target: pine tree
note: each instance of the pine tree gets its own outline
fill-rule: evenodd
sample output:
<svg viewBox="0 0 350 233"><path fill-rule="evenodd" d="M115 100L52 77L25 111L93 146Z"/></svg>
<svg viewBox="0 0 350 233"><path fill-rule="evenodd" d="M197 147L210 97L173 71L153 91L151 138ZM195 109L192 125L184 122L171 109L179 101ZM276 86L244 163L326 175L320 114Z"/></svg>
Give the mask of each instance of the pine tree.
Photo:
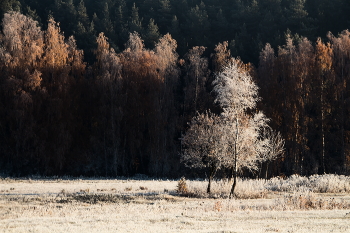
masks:
<svg viewBox="0 0 350 233"><path fill-rule="evenodd" d="M143 33L142 20L141 18L140 20L139 14L138 7L137 9L135 2L132 7L131 16L128 23L130 33L131 32L136 32L141 34Z"/></svg>
<svg viewBox="0 0 350 233"><path fill-rule="evenodd" d="M157 22L158 22L160 28L164 30L168 25L170 25L172 18L171 12L172 12L171 4L170 0L159 0L160 7L158 10L159 17Z"/></svg>
<svg viewBox="0 0 350 233"><path fill-rule="evenodd" d="M191 8L188 14L186 23L185 28L187 36L187 40L191 46L208 46L209 44L209 39L207 35L209 35L210 27L211 26L206 9L205 5L202 1L201 4Z"/></svg>
<svg viewBox="0 0 350 233"><path fill-rule="evenodd" d="M151 18L148 25L147 29L145 33L146 33L144 39L145 37L145 45L149 48L153 48L155 44L160 37L160 35L157 24L155 24L154 20Z"/></svg>
<svg viewBox="0 0 350 233"><path fill-rule="evenodd" d="M0 3L0 15L2 19L4 15L4 14L10 11L15 11L19 12L21 9L21 4L19 0L2 0Z"/></svg>
<svg viewBox="0 0 350 233"><path fill-rule="evenodd" d="M89 18L87 12L87 10L85 6L84 0L82 0L79 3L78 7L77 5L77 19L78 19L80 23L82 23L85 28L88 28L89 26Z"/></svg>

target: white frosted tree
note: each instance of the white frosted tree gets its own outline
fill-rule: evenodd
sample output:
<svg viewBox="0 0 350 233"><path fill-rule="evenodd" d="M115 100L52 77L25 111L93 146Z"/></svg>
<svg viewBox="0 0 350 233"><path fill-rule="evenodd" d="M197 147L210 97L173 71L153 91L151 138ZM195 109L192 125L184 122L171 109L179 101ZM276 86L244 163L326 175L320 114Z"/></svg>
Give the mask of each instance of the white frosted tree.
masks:
<svg viewBox="0 0 350 233"><path fill-rule="evenodd" d="M219 116L208 112L200 114L193 118L185 135L181 138L183 147L181 160L189 167L209 168L209 182L207 192L210 193L210 188L211 182L217 170L224 167L232 169L232 175L234 179L230 193L230 198L234 193L237 182L237 176L238 172L245 168L252 171L257 170L262 162L273 160L283 153L284 149L284 141L279 133L274 132L267 124L269 120L263 113L256 110L256 104L260 99L258 95L258 88L251 77L241 64L239 60L232 59L226 68L221 72L217 74L213 83L213 91L216 95L215 102L222 108L223 112Z"/></svg>
<svg viewBox="0 0 350 233"><path fill-rule="evenodd" d="M186 132L186 134L182 136L181 140L182 146L182 151L181 162L184 162L185 166L192 168L207 168L209 172L209 181L207 191L210 194L211 182L217 170L221 168L225 164L226 160L225 154L224 133L220 116L218 116L210 112L205 112L194 117L189 124L189 128Z"/></svg>
<svg viewBox="0 0 350 233"><path fill-rule="evenodd" d="M268 170L270 161L277 159L279 157L284 154L284 149L285 141L280 133L280 132L275 131L270 127L265 127L262 132L262 138L265 139L265 143L263 146L264 150L263 157L262 156L263 161L266 161L266 169L265 178L269 177L268 176Z"/></svg>
<svg viewBox="0 0 350 233"><path fill-rule="evenodd" d="M237 182L237 173L244 168L251 170L258 170L258 164L266 159L270 149L271 140L265 137L262 133L267 124L269 120L263 113L255 110L257 103L260 99L258 95L258 88L252 78L247 71L239 67L240 61L233 59L223 71L218 74L213 82L214 87L212 91L216 94L215 103L219 104L223 111L221 115L223 120L222 127L224 132L225 154L226 166L232 168L232 174L234 179L230 194L230 198L234 193Z"/></svg>

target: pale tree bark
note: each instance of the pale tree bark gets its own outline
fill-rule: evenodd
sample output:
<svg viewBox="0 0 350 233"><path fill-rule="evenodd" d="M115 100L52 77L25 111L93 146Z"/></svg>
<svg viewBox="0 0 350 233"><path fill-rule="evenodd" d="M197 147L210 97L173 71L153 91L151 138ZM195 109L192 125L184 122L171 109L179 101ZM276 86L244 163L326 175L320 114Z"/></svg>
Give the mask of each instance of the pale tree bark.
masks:
<svg viewBox="0 0 350 233"><path fill-rule="evenodd" d="M262 137L261 132L266 127L269 120L262 112L248 111L256 109L256 104L260 99L258 95L258 88L247 71L238 67L239 61L232 60L230 64L220 73L216 77L213 83L214 87L213 90L216 95L215 102L221 106L223 110L221 115L223 119L223 127L225 134L224 144L226 142L226 157L227 161L226 166L232 167L233 181L229 197L235 196L234 192L237 184L237 178L238 172L244 168L252 171L258 169L258 164L264 160L264 154L268 152L271 148L271 140Z"/></svg>

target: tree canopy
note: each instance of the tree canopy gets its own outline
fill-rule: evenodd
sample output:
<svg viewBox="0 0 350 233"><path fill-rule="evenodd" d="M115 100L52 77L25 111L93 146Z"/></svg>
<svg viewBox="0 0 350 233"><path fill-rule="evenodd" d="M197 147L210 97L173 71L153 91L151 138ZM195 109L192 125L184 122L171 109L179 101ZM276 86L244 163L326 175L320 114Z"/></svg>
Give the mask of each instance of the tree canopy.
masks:
<svg viewBox="0 0 350 233"><path fill-rule="evenodd" d="M350 126L347 116L350 112L349 98L350 60L349 54L350 44L348 1L312 0L236 0L232 1L194 0L149 0L145 1L77 0L3 0L0 4L0 11L2 19L0 42L0 174L22 176L31 174L56 175L126 176L141 173L154 176L177 176L185 174L194 177L205 177L205 171L200 169L189 170L181 162L181 137L191 130L191 122L197 116L209 121L214 118L232 125L222 135L234 135L246 128L258 135L258 140L269 137L276 147L261 144L261 151L269 149L271 153L260 154L263 158L251 168L236 163L244 175L266 177L283 174L295 174L306 175L326 173L350 174ZM226 140L237 146L239 138L233 137ZM284 157L276 157L282 144ZM231 154L237 156L238 146ZM266 125L263 129L252 125ZM253 142L257 137L247 140Z"/></svg>

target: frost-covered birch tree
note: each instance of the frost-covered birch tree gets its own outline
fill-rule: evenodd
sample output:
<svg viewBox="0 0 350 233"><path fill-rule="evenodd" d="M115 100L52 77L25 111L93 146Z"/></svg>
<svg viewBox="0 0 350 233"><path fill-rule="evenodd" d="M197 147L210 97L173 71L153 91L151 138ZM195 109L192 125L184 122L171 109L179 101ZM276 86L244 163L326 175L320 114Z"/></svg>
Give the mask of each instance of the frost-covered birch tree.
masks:
<svg viewBox="0 0 350 233"><path fill-rule="evenodd" d="M194 117L189 124L189 128L182 137L181 140L183 150L182 151L181 162L184 162L185 166L192 168L207 168L209 173L209 181L207 191L210 194L211 182L217 170L221 168L225 163L225 154L224 133L222 125L221 117L210 112L205 112Z"/></svg>
<svg viewBox="0 0 350 233"><path fill-rule="evenodd" d="M226 166L232 168L232 174L234 179L230 194L230 198L234 193L237 182L237 173L244 168L251 170L257 170L259 162L264 161L267 157L265 156L270 148L268 144L272 141L268 138L262 136L262 130L268 126L267 124L269 120L262 112L255 111L256 104L259 100L258 91L258 87L248 72L238 66L239 61L233 59L223 71L217 74L213 83L214 87L213 90L216 95L215 101L223 110L221 116L223 120L222 129L224 133L225 153Z"/></svg>
<svg viewBox="0 0 350 233"><path fill-rule="evenodd" d="M267 127L263 129L262 133L262 137L265 141L264 140L265 144L262 146L264 147L264 151L262 159L267 162L266 165L266 169L265 178L269 177L268 176L268 172L269 166L270 161L277 159L280 156L284 154L284 149L285 141L280 133L274 130L270 127Z"/></svg>

